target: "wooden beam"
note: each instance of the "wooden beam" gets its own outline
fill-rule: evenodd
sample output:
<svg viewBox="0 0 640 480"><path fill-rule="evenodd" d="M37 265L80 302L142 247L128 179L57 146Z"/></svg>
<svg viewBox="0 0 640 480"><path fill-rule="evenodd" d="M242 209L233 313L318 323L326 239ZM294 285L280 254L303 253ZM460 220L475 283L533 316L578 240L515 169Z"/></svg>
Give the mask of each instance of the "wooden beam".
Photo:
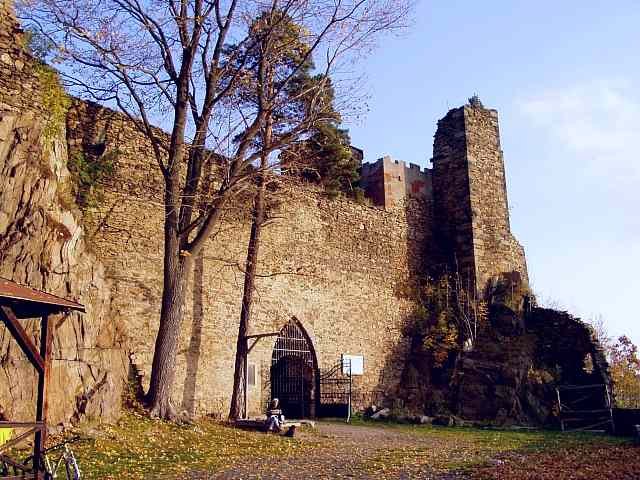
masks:
<svg viewBox="0 0 640 480"><path fill-rule="evenodd" d="M42 422L20 422L4 421L0 421L0 428L41 428L44 426Z"/></svg>
<svg viewBox="0 0 640 480"><path fill-rule="evenodd" d="M253 339L253 343L249 346L248 345L247 354L251 353L251 352L261 338L264 338L274 336L278 336L280 332L274 332L270 333L266 333L250 335L246 335L245 338L246 340ZM245 370L246 372L246 367Z"/></svg>
<svg viewBox="0 0 640 480"><path fill-rule="evenodd" d="M8 456L3 454L0 454L0 462L3 462L15 469L18 469L24 472L29 472L32 470L30 466L22 464L19 463ZM7 477L0 477L4 479Z"/></svg>
<svg viewBox="0 0 640 480"><path fill-rule="evenodd" d="M255 338L260 338L279 335L280 332L273 332L269 333L264 333L260 334L246 335L245 337L246 339Z"/></svg>
<svg viewBox="0 0 640 480"><path fill-rule="evenodd" d="M14 314L12 309L8 306L0 306L0 317L3 321L12 335L15 339L26 356L39 373L42 373L44 369L44 361L26 332Z"/></svg>
<svg viewBox="0 0 640 480"><path fill-rule="evenodd" d="M42 316L41 321L40 350L39 354L43 360L43 368L38 377L38 386L36 412L36 421L43 423L43 428L36 432L34 446L34 473L39 471L41 451L42 453L46 441L47 431L46 424L48 404L47 397L47 390L51 368L52 326L48 320L48 316Z"/></svg>

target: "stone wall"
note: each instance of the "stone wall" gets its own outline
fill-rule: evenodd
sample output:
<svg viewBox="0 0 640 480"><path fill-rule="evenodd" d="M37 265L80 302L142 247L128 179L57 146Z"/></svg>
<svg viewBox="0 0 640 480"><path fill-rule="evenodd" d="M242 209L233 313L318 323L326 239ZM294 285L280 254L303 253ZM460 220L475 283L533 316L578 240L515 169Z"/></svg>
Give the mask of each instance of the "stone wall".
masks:
<svg viewBox="0 0 640 480"><path fill-rule="evenodd" d="M510 229L503 155L500 145L497 111L477 106L466 105L452 110L439 122L434 142L433 166L434 204L436 215L435 227L441 242L450 255L449 260L480 292L484 292L488 281L493 277L502 273L516 271L528 282L526 262L523 248L511 233Z"/></svg>
<svg viewBox="0 0 640 480"><path fill-rule="evenodd" d="M59 315L54 318L54 348L49 390L49 419L52 424L74 420L87 416L109 420L117 417L120 411L122 388L127 371L126 360L120 341L120 324L109 317L110 289L101 264L87 247L79 214L65 186L69 180L64 122L58 130L52 127L45 96L51 93L41 82L42 67L22 49L22 36L8 4L0 4L0 276L82 303L86 308L86 314ZM36 376L32 368L4 326L0 324L0 403L13 420L29 420L35 413ZM25 327L37 345L39 337L38 328L34 322L25 321Z"/></svg>
<svg viewBox="0 0 640 480"><path fill-rule="evenodd" d="M464 112L468 171L470 186L470 200L472 216L473 244L476 269L476 282L481 291L485 289L490 278L505 272L518 271L522 276L524 281L528 284L527 270L524 250L511 233L510 227L504 161L500 143L497 111L480 107L464 106Z"/></svg>
<svg viewBox="0 0 640 480"><path fill-rule="evenodd" d="M473 233L469 175L466 156L466 136L464 118L464 107L450 110L439 122L434 140L433 153L433 190L435 221L434 227L437 238L447 255L447 262L467 278L475 279L476 263L473 246Z"/></svg>
<svg viewBox="0 0 640 480"><path fill-rule="evenodd" d="M430 253L427 249L431 214L427 204L415 201L405 211L389 212L347 200L328 200L320 189L282 178L280 192L286 191L286 200L271 210L275 221L265 229L262 240L255 317L250 334L278 332L292 317L298 320L310 337L321 369L334 365L343 353L364 355L365 375L355 381L360 403L395 391L402 371L407 345L401 331L414 306L406 294ZM112 315L124 323L132 359L147 384L159 314L162 283L162 231L163 213L160 176L157 167L148 159L146 143L123 115L91 105L76 103L68 118L68 140L72 156L79 148L86 152L97 137L104 141L105 152L118 150L115 175L104 183L105 201L92 215L91 242L105 265L107 274L113 283ZM206 247L203 257L197 260L186 311L179 354L174 403L189 413L225 414L231 392L236 337L240 311L244 265L249 229L246 204L227 214L227 219ZM274 338L261 339L250 355L249 363L256 365L258 377L250 397L250 411L257 414L268 399L263 387L268 379Z"/></svg>
<svg viewBox="0 0 640 480"><path fill-rule="evenodd" d="M465 418L483 420L497 420L502 422L538 425L557 425L557 418L554 413L557 403L556 385L585 385L606 384L611 388L608 365L592 328L580 320L564 312L547 309L534 308L523 315L523 329L507 330L495 326L505 314L492 311L490 318L493 328L482 331L474 350L462 356L458 369L457 381L453 382L457 390L456 407L459 414ZM586 357L590 358L592 370L585 368ZM506 315L516 319L513 313L506 310ZM603 408L602 403L596 403L593 408Z"/></svg>

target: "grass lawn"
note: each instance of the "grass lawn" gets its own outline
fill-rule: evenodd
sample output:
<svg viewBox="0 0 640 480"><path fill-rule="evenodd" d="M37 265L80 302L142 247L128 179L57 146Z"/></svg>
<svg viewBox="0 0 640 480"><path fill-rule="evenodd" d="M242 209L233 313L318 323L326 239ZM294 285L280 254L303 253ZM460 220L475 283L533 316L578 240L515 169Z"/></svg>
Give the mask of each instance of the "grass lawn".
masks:
<svg viewBox="0 0 640 480"><path fill-rule="evenodd" d="M164 474L168 478L184 478L185 473L193 471L217 471L229 466L245 457L282 456L301 453L313 447L312 443L256 432L247 432L204 419L195 425L179 426L172 423L150 419L134 412L128 412L114 425L98 426L90 437L72 445L85 479L140 479L159 478Z"/></svg>

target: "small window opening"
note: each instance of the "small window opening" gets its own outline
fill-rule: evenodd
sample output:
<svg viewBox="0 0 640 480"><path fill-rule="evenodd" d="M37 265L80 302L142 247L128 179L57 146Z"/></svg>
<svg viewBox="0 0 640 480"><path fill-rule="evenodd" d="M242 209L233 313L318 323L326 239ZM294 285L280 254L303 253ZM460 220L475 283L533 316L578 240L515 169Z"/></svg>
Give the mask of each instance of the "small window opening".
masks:
<svg viewBox="0 0 640 480"><path fill-rule="evenodd" d="M583 363L583 369L586 373L591 374L592 374L594 370L593 357L592 357L591 353L587 353L584 358Z"/></svg>

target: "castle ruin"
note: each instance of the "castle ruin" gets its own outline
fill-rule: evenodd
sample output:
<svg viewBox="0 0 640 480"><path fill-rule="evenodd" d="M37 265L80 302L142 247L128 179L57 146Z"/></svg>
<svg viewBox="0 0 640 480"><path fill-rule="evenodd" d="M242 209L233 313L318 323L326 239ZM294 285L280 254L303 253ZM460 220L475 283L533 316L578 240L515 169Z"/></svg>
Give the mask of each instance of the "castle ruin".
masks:
<svg viewBox="0 0 640 480"><path fill-rule="evenodd" d="M248 360L249 414L259 414L272 396L294 392L285 402L292 416L313 416L330 398L320 379L347 355L363 360L362 374L354 377L354 406L391 402L401 396L413 340L406 335L407 322L417 307L411 291L432 269L444 267L460 272L470 289L482 296L493 277L515 273L525 285L528 279L524 250L511 233L497 112L472 103L449 111L437 124L431 170L385 157L362 167L362 184L371 203L362 205L345 198L330 200L319 187L288 178L279 179L287 189L287 201L275 206L278 219L264 231L259 261L261 275L257 280L257 298L251 328L252 348ZM162 178L149 154L149 144L125 116L97 104L75 100L54 139L42 138L47 117L33 61L21 45L21 31L4 2L0 18L0 246L0 276L76 299L88 307L84 318L75 313L59 319L52 389L61 399L70 394L74 400L51 407L55 422L84 416L116 417L126 375L147 386L162 294ZM178 409L192 415L225 416L231 395L244 263L251 219L240 209L228 212L219 231L209 241L192 274L180 343L173 400ZM66 162L75 155L105 155L116 151L114 173L101 184L104 194L100 204L82 217L64 200L64 184L70 180ZM4 368L0 373L8 389L0 390L0 403L21 411L17 400L31 395L19 376ZM300 384L291 385L283 371L295 370ZM7 356L17 373L26 368L17 357Z"/></svg>

